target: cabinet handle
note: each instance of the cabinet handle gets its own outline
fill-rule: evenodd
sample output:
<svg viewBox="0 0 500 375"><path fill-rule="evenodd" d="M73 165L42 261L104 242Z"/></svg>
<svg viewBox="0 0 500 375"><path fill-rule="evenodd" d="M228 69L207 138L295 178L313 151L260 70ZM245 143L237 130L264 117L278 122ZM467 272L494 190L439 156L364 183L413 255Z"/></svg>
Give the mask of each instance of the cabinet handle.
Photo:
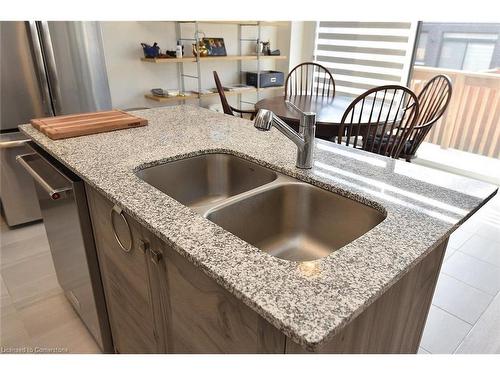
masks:
<svg viewBox="0 0 500 375"><path fill-rule="evenodd" d="M158 251L151 248L150 250L151 254L151 260L154 264L158 265L162 258L162 253Z"/></svg>
<svg viewBox="0 0 500 375"><path fill-rule="evenodd" d="M146 252L149 248L149 243L147 241L141 240L139 242L139 249L143 252L141 253L146 253Z"/></svg>
<svg viewBox="0 0 500 375"><path fill-rule="evenodd" d="M129 223L124 215L122 210L119 206L115 205L114 205L112 209L110 214L111 216L111 224L113 232L115 239L119 245L122 250L127 253L131 251L133 242L132 235ZM127 227L128 233L129 231L130 241L129 246L125 246L121 240L120 239L117 233L115 228L114 217L113 213L115 213L119 215L125 223Z"/></svg>

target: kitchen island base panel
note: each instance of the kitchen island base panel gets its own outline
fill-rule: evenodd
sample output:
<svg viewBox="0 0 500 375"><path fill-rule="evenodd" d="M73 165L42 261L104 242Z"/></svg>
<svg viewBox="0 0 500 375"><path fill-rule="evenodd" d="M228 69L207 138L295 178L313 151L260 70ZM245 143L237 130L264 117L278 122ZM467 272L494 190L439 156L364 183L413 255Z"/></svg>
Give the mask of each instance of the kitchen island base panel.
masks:
<svg viewBox="0 0 500 375"><path fill-rule="evenodd" d="M120 247L114 234L111 219L113 204L92 187L86 186L101 268L115 348L117 353L169 353L173 354L194 353L275 353L417 353L448 239L432 250L363 312L326 343L310 351L292 340L169 246L125 213L121 212L131 231L131 249L127 252Z"/></svg>
<svg viewBox="0 0 500 375"><path fill-rule="evenodd" d="M447 237L444 242L435 248L399 280L357 317L330 340L323 345L312 351L316 353L355 354L413 354L417 353L439 274L448 241ZM286 353L307 353L311 352L287 338Z"/></svg>

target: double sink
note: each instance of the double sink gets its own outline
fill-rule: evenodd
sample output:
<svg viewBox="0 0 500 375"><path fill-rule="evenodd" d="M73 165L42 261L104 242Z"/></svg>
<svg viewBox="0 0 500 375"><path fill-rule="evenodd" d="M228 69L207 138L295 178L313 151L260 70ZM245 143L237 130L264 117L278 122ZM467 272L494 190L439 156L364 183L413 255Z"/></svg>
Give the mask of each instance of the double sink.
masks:
<svg viewBox="0 0 500 375"><path fill-rule="evenodd" d="M211 221L270 255L290 261L309 261L325 257L361 236L385 219L385 215L371 207L295 179L234 155L219 153L210 153L178 160L140 170L137 173L138 177L183 204L191 208Z"/></svg>

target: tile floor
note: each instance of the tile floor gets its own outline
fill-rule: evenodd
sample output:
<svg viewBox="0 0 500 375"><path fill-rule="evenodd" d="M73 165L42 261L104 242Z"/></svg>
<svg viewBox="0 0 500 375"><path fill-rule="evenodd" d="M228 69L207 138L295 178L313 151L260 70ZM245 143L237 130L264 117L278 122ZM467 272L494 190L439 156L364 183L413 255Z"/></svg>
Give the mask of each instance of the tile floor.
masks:
<svg viewBox="0 0 500 375"><path fill-rule="evenodd" d="M493 199L451 236L422 339L419 353L500 353L500 196ZM43 225L40 223L11 230L7 227L2 218L1 225L0 272L1 294L0 343L1 348L59 348L68 353L98 353L99 349L65 298L57 282Z"/></svg>
<svg viewBox="0 0 500 375"><path fill-rule="evenodd" d="M22 352L31 350L41 352L53 350L63 353L100 353L99 348L64 296L58 284L43 223L39 223L14 229L9 229L2 217L1 221L0 254L1 314L0 319L0 344L1 352L5 352L9 348L15 348Z"/></svg>
<svg viewBox="0 0 500 375"><path fill-rule="evenodd" d="M500 353L500 196L496 196L454 233L450 239L424 332L419 353Z"/></svg>

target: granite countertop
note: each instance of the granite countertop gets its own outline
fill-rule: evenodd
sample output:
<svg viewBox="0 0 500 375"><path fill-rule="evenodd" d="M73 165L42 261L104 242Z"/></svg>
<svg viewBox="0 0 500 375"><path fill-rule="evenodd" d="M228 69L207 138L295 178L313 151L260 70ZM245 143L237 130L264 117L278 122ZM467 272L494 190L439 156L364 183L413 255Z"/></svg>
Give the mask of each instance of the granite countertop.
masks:
<svg viewBox="0 0 500 375"><path fill-rule="evenodd" d="M190 106L176 106L132 112L149 120L149 126L62 140L52 141L29 125L21 125L20 129L43 148L136 219L181 254L292 339L308 349L313 349L327 340L358 315L423 257L442 242L464 221L497 192L495 186L319 140L316 145L314 167L310 170L295 169L296 146L274 128L268 132L258 132L249 121ZM388 217L372 230L325 258L303 264L273 257L245 242L138 178L133 172L141 168L207 152L222 152L237 155L312 184L365 203L385 213Z"/></svg>

